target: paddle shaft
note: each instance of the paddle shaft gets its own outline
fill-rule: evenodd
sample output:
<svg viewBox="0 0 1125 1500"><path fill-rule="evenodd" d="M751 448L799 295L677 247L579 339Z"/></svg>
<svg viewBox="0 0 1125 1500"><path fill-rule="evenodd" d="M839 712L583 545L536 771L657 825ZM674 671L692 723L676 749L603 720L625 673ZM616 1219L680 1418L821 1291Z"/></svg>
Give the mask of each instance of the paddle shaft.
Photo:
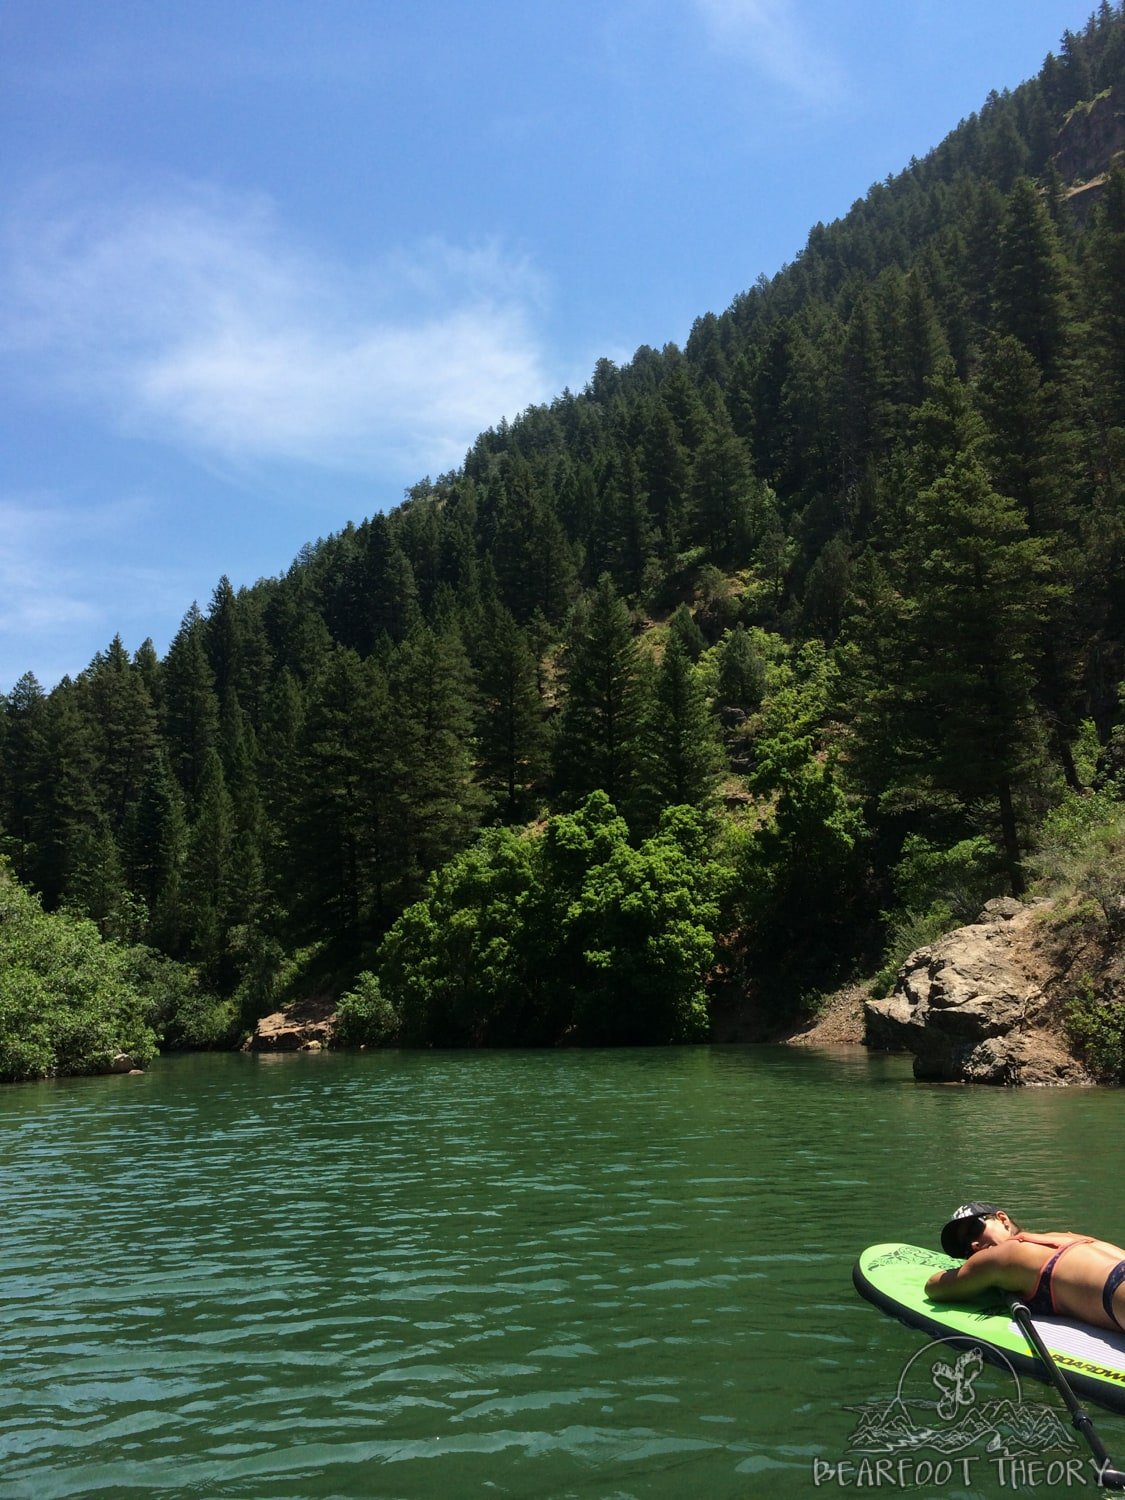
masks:
<svg viewBox="0 0 1125 1500"><path fill-rule="evenodd" d="M1099 1468L1099 1482L1104 1488L1125 1489L1125 1473L1115 1467L1089 1416L1081 1406L1068 1382L1044 1343L1032 1320L1029 1308L1016 1298L1011 1305L1012 1315L1031 1346L1042 1362L1052 1382L1062 1398L1071 1416L1073 1426L1080 1432L1090 1448Z"/></svg>

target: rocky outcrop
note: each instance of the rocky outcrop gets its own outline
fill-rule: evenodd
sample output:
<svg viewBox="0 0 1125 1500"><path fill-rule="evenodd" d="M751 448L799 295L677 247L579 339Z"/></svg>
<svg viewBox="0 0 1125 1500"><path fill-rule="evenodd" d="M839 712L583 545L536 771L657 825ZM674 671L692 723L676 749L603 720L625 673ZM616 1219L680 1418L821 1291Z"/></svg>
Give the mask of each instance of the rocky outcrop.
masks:
<svg viewBox="0 0 1125 1500"><path fill-rule="evenodd" d="M331 1045L336 1017L334 1002L324 998L314 998L297 1002L263 1018L258 1022L252 1035L243 1047L243 1051L272 1052L314 1051Z"/></svg>
<svg viewBox="0 0 1125 1500"><path fill-rule="evenodd" d="M141 1064L129 1054L124 1052L118 1052L109 1062L107 1071L112 1074L120 1074L139 1073L143 1071Z"/></svg>
<svg viewBox="0 0 1125 1500"><path fill-rule="evenodd" d="M1086 183L1106 172L1117 156L1125 150L1125 101L1120 90L1111 89L1092 100L1078 105L1072 110L1057 136L1057 148L1052 159L1063 181L1068 184Z"/></svg>
<svg viewBox="0 0 1125 1500"><path fill-rule="evenodd" d="M912 953L899 972L893 993L885 999L867 1001L864 1008L867 1046L914 1053L914 1076L924 1079L1002 1084L1059 1084L1089 1081L1081 1066L1064 1047L1052 1018L1052 1007L1045 990L1054 970L1053 960L1038 941L1043 902L1023 903L1005 898L988 903L977 922L948 934L937 942Z"/></svg>

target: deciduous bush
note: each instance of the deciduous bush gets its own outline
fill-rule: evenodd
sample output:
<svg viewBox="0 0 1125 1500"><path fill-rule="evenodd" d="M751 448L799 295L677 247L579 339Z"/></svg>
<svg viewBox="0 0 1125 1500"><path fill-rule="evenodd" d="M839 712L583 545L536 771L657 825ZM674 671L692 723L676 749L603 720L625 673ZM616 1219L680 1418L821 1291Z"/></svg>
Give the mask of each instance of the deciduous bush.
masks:
<svg viewBox="0 0 1125 1500"><path fill-rule="evenodd" d="M340 997L338 1006L335 1040L339 1046L380 1046L393 1042L398 1036L400 1019L392 1003L383 995L377 976L365 970L357 978L353 989Z"/></svg>
<svg viewBox="0 0 1125 1500"><path fill-rule="evenodd" d="M426 898L407 910L387 935L379 954L381 989L402 1016L405 1040L432 1045L549 1044L568 1037L586 1044L634 1044L696 1040L707 1034L702 979L712 958L722 869L708 858L704 821L687 807L666 810L655 835L633 848L626 827L604 792L595 792L573 813L554 817L537 837L494 828L432 878Z"/></svg>
<svg viewBox="0 0 1125 1500"><path fill-rule="evenodd" d="M1086 978L1065 1008L1065 1022L1069 1039L1094 1075L1106 1082L1125 1082L1125 1004L1113 998L1095 995L1091 979Z"/></svg>
<svg viewBox="0 0 1125 1500"><path fill-rule="evenodd" d="M106 1070L120 1052L143 1064L156 1053L156 1038L151 1024L152 1002L135 983L134 959L129 950L102 939L94 922L62 913L45 915L37 901L0 868L0 1079L17 1080Z"/></svg>

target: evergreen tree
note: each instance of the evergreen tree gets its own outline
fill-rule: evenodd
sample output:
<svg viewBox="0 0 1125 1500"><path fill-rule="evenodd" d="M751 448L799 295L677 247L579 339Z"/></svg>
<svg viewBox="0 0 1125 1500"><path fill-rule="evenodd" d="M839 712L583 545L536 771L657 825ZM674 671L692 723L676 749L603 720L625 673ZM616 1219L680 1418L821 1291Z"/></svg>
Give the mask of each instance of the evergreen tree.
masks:
<svg viewBox="0 0 1125 1500"><path fill-rule="evenodd" d="M185 794L189 807L194 807L200 790L204 768L218 738L219 710L214 688L214 677L204 648L205 625L197 606L193 605L186 615L165 659L163 675L165 730L173 769Z"/></svg>
<svg viewBox="0 0 1125 1500"><path fill-rule="evenodd" d="M1120 471L1125 465L1125 442L1119 431L1125 428L1125 169L1118 165L1110 172L1097 219L1092 232L1086 264L1087 298L1092 314L1090 329L1096 371L1092 383L1097 394L1101 430L1117 429L1119 435L1112 444L1113 490L1119 494L1122 483Z"/></svg>
<svg viewBox="0 0 1125 1500"><path fill-rule="evenodd" d="M670 633L655 679L643 737L644 774L638 800L650 808L649 823L655 828L661 808L670 805L687 805L703 809L711 798L723 759L703 685L678 637Z"/></svg>
<svg viewBox="0 0 1125 1500"><path fill-rule="evenodd" d="M160 719L162 702L162 667L151 638L146 638L135 654L133 664L137 675L145 687L149 700L157 714L158 723Z"/></svg>
<svg viewBox="0 0 1125 1500"><path fill-rule="evenodd" d="M94 921L102 936L127 942L137 942L142 935L141 926L143 915L136 902L130 899L126 887L123 866L117 844L105 813L98 811L91 821L72 830L67 851L67 871L63 894L63 903L73 911Z"/></svg>
<svg viewBox="0 0 1125 1500"><path fill-rule="evenodd" d="M149 932L157 945L167 952L182 951L186 916L182 909L182 881L187 848L187 827L179 785L171 771L166 750L162 750L151 758L135 809L129 823L126 868L128 883L144 904L149 916Z"/></svg>
<svg viewBox="0 0 1125 1500"><path fill-rule="evenodd" d="M479 677L480 709L479 744L481 785L494 796L504 822L515 822L529 814L531 796L546 774L546 728L538 684L538 662L526 638L508 610L496 601L489 610L481 653Z"/></svg>
<svg viewBox="0 0 1125 1500"><path fill-rule="evenodd" d="M707 434L695 455L692 482L692 530L706 546L712 558L720 564L730 564L745 546L750 530L750 510L753 485L749 458L745 444L736 435L724 413Z"/></svg>
<svg viewBox="0 0 1125 1500"><path fill-rule="evenodd" d="M673 552L681 545L685 532L687 506L691 483L691 464L689 456L680 439L679 430L671 413L662 399L656 398L645 407L641 443L644 486L648 494L653 525L659 531L668 552Z"/></svg>
<svg viewBox="0 0 1125 1500"><path fill-rule="evenodd" d="M848 323L841 361L842 442L840 455L845 483L854 485L870 463L881 452L887 425L886 401L888 380L882 343L871 299L864 294L857 302Z"/></svg>
<svg viewBox="0 0 1125 1500"><path fill-rule="evenodd" d="M565 805L575 806L594 790L603 790L616 806L628 806L635 788L638 771L641 712L638 650L633 638L628 611L616 592L610 576L603 575L587 605L577 611L568 635L564 659L565 692L553 756L557 789Z"/></svg>
<svg viewBox="0 0 1125 1500"><path fill-rule="evenodd" d="M234 814L220 759L215 749L207 754L200 780L196 814L190 829L184 872L183 890L185 923L190 933L191 951L215 982L222 983L224 976L223 962L227 948L227 935L239 898L231 858L235 829Z"/></svg>
<svg viewBox="0 0 1125 1500"><path fill-rule="evenodd" d="M905 298L899 348L895 351L898 374L898 400L911 407L919 406L925 398L926 382L949 356L948 341L941 327L928 284L919 267L915 265L905 279Z"/></svg>
<svg viewBox="0 0 1125 1500"><path fill-rule="evenodd" d="M224 575L214 590L203 634L204 649L211 669L215 695L219 702L223 701L229 689L236 691L243 677L241 611L230 580Z"/></svg>
<svg viewBox="0 0 1125 1500"><path fill-rule="evenodd" d="M477 751L474 736L474 686L469 662L459 635L451 630L440 632L418 625L396 651L390 667L391 706L395 725L395 782L402 811L400 859L408 894L418 894L428 873L465 845L478 823L485 802L472 774Z"/></svg>
<svg viewBox="0 0 1125 1500"><path fill-rule="evenodd" d="M716 706L721 710L733 710L742 716L752 713L761 703L765 693L766 683L765 661L755 648L749 634L739 623L724 639L720 649Z"/></svg>
<svg viewBox="0 0 1125 1500"><path fill-rule="evenodd" d="M358 956L364 940L375 935L385 923L402 879L402 854L395 852L396 824L402 820L396 801L407 794L407 786L395 784L399 734L384 674L372 661L364 662L353 651L338 648L329 654L311 687L309 701L300 725L292 811L286 827L287 880L295 929L301 936L331 943L341 954Z"/></svg>
<svg viewBox="0 0 1125 1500"><path fill-rule="evenodd" d="M623 445L618 445L606 455L599 472L599 512L590 542L587 564L594 577L609 571L624 592L634 596L640 592L647 564L654 555L654 533L640 468L633 453Z"/></svg>
<svg viewBox="0 0 1125 1500"><path fill-rule="evenodd" d="M93 737L80 686L65 678L46 700L33 743L30 782L37 790L30 821L31 843L25 858L28 877L51 910L67 896L74 867L73 847L78 840L87 842L103 817L97 785L98 767Z"/></svg>
<svg viewBox="0 0 1125 1500"><path fill-rule="evenodd" d="M1067 539L1074 526L1071 496L1077 487L1075 470L1058 438L1050 403L1037 362L1017 339L990 337L983 352L976 388L977 402L988 429L980 451L996 489L1019 503L1031 534L1049 540L1057 562L1065 562L1069 549ZM1077 790L1080 782L1070 747L1084 713L1081 698L1081 646L1070 587L1057 580L1044 611L1036 694L1056 755L1071 789Z"/></svg>
<svg viewBox="0 0 1125 1500"><path fill-rule="evenodd" d="M818 637L830 645L838 635L842 622L848 590L850 571L849 548L840 536L832 538L818 556L806 578L801 613L803 625L807 633Z"/></svg>
<svg viewBox="0 0 1125 1500"><path fill-rule="evenodd" d="M681 603L673 613L668 622L670 638L674 638L691 662L697 662L706 645L706 640L691 611L686 605Z"/></svg>
<svg viewBox="0 0 1125 1500"><path fill-rule="evenodd" d="M272 591L263 608L263 624L277 670L287 670L300 684L309 681L315 674L331 647L332 639L318 608L307 556L293 564L279 587Z"/></svg>
<svg viewBox="0 0 1125 1500"><path fill-rule="evenodd" d="M138 796L148 762L155 749L157 737L156 714L145 682L117 635L106 652L98 654L79 680L91 734L91 749L96 761L99 797L112 831L119 834Z"/></svg>
<svg viewBox="0 0 1125 1500"><path fill-rule="evenodd" d="M537 610L554 623L563 619L574 593L576 573L571 546L548 498L525 471L522 493L506 487L498 503L495 537L490 552L502 598L518 622L526 623Z"/></svg>
<svg viewBox="0 0 1125 1500"><path fill-rule="evenodd" d="M967 810L975 803L989 803L995 808L1013 893L1023 892L1022 847L1015 804L1020 789L1035 771L1041 753L1033 695L1042 622L1051 596L1046 542L1031 536L1015 502L994 492L978 463L966 458L917 497L908 512L923 561L904 621L905 710L912 716L912 731L925 745L915 764L923 798L943 791L953 794Z"/></svg>
<svg viewBox="0 0 1125 1500"><path fill-rule="evenodd" d="M46 697L36 676L29 672L23 674L5 699L5 735L4 744L6 771L3 787L5 800L1 820L6 831L16 871L25 880L30 880L29 867L34 863L34 840L47 772Z"/></svg>
<svg viewBox="0 0 1125 1500"><path fill-rule="evenodd" d="M1024 177L1015 184L1009 196L1000 235L995 287L996 318L1000 330L1017 338L1034 357L1047 379L1057 378L1062 369L1069 318L1069 274L1056 231L1033 183Z"/></svg>

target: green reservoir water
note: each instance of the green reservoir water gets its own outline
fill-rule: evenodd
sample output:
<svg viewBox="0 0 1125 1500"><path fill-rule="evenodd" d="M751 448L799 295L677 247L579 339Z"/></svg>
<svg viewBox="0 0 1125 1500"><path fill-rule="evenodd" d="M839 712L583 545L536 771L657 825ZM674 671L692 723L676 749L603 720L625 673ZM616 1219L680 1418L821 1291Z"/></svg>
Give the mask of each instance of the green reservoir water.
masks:
<svg viewBox="0 0 1125 1500"><path fill-rule="evenodd" d="M998 1196L1034 1226L1087 1228L1125 1240L1121 1179L1122 1095L1108 1091L997 1091L915 1085L904 1059L786 1049L736 1048L597 1052L194 1057L162 1060L143 1077L78 1080L0 1090L0 1163L4 1207L0 1291L4 1418L0 1435L0 1496L401 1497L780 1497L843 1492L831 1478L816 1488L813 1465L846 1459L859 1403L893 1397L900 1372L923 1339L867 1306L851 1289L850 1266L863 1244L888 1238L932 1243L946 1210L966 1197ZM979 1465L970 1486L915 1487L913 1493L1012 1494L1012 1486ZM1098 1427L1118 1463L1125 1459L1125 1418L1104 1414ZM982 1389L1005 1395L1001 1373L985 1370ZM1024 1395L1049 1405L1045 1386Z"/></svg>

